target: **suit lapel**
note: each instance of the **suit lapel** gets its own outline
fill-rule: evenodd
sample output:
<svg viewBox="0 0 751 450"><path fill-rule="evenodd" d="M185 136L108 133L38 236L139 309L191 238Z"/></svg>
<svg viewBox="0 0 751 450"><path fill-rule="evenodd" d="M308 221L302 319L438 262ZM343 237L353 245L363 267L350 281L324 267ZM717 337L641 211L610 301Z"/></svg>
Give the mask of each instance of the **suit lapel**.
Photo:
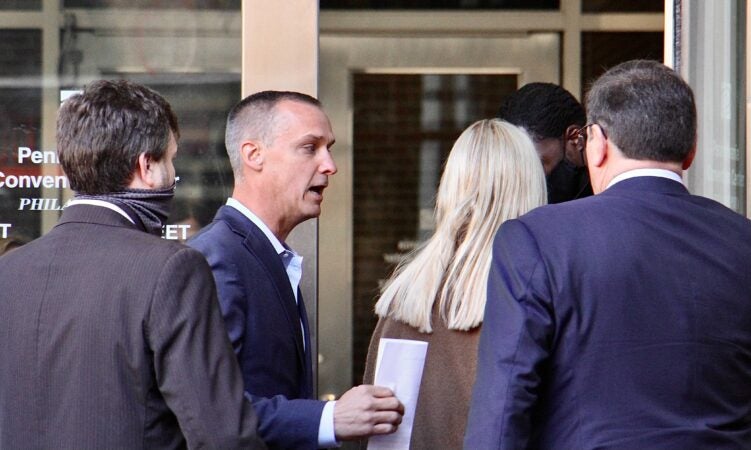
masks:
<svg viewBox="0 0 751 450"><path fill-rule="evenodd" d="M307 313L303 299L301 290L298 287L298 300L299 298L298 306L299 316L301 319L304 329L306 332L303 337L305 342L304 350L304 366L305 380L303 384L303 389L306 391L302 393L302 398L312 398L313 394L313 387L312 383L313 379L312 373L311 348L309 325Z"/></svg>
<svg viewBox="0 0 751 450"><path fill-rule="evenodd" d="M246 249L262 263L278 293L278 299L286 314L292 335L294 339L300 361L306 374L310 369L310 364L306 362L303 344L303 334L300 326L301 320L307 325L307 318L301 318L287 274L280 257L276 252L272 244L260 229L250 220L234 208L224 205L217 214L217 219L225 221L234 231L245 237L243 243ZM304 304L300 309L304 312ZM299 300L302 304L302 296Z"/></svg>

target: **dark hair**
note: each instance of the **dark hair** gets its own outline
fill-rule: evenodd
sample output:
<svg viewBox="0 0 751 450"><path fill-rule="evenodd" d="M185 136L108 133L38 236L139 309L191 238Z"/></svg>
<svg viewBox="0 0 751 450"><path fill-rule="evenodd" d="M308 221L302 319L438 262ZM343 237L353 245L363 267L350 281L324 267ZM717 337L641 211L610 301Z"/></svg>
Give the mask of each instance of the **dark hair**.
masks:
<svg viewBox="0 0 751 450"><path fill-rule="evenodd" d="M70 182L71 188L79 193L98 194L120 191L131 182L137 164L138 156L143 153L156 161L161 160L169 144L170 130L178 139L179 135L177 119L168 102L152 89L124 80L110 81L101 79L86 86L83 92L67 99L59 109L57 121L57 149L61 165Z"/></svg>
<svg viewBox="0 0 751 450"><path fill-rule="evenodd" d="M268 145L272 144L272 125L274 121L274 106L283 101L291 101L309 104L321 108L321 103L315 98L303 93L287 91L262 91L248 96L236 104L228 114L225 133L225 144L232 168L236 177L241 175L241 166L239 146L244 139L260 139Z"/></svg>
<svg viewBox="0 0 751 450"><path fill-rule="evenodd" d="M587 106L589 122L602 126L607 136L621 151L624 155L632 159L660 161L683 162L695 145L697 124L696 106L691 88L675 71L656 61L646 60L632 60L613 67L594 82L587 95Z"/></svg>
<svg viewBox="0 0 751 450"><path fill-rule="evenodd" d="M586 119L584 109L572 94L560 86L550 83L535 82L527 84L507 97L499 107L498 118L524 128L533 139L558 138L563 136L567 128L571 125L584 126Z"/></svg>

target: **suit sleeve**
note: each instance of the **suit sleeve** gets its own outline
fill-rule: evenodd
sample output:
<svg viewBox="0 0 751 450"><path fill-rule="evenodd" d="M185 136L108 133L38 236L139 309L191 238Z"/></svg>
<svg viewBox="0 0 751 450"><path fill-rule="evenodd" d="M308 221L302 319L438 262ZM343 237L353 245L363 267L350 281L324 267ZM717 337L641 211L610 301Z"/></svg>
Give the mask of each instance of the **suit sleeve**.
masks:
<svg viewBox="0 0 751 450"><path fill-rule="evenodd" d="M261 437L271 448L306 450L313 450L318 448L318 435L321 416L326 402L308 399L288 399L280 394L270 398L254 396L246 392L246 396L252 401L259 418L258 430Z"/></svg>
<svg viewBox="0 0 751 450"><path fill-rule="evenodd" d="M479 345L477 375L472 397L464 446L468 449L523 449L528 447L532 429L532 414L537 402L543 376L543 367L549 355L554 329L553 311L546 270L541 260L538 245L526 227L519 220L505 222L496 235L488 283L487 300Z"/></svg>
<svg viewBox="0 0 751 450"><path fill-rule="evenodd" d="M210 266L217 288L219 303L227 333L235 353L239 357L242 351L246 327L247 307L247 301L244 282L240 276L240 271L235 264L236 258L221 256L221 252L210 248L199 247L198 250L202 252Z"/></svg>
<svg viewBox="0 0 751 450"><path fill-rule="evenodd" d="M146 322L147 339L153 353L154 367L158 386L167 404L176 416L189 448L265 448L257 434L257 418L251 404L244 398L242 375L226 335L217 302L214 283L209 269L201 255L193 249L184 248L170 257L159 275Z"/></svg>

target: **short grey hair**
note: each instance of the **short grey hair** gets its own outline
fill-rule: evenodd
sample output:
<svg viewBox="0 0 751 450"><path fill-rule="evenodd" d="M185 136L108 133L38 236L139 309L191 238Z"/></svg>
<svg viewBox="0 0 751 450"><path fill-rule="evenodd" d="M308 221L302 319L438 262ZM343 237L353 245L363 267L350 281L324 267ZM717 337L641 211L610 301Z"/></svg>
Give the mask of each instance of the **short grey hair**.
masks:
<svg viewBox="0 0 751 450"><path fill-rule="evenodd" d="M674 70L656 61L646 60L632 60L613 67L594 82L587 95L586 108L589 122L600 125L608 137L627 157L632 159L668 162L683 162L696 144L697 116L695 101L691 88Z"/></svg>
<svg viewBox="0 0 751 450"><path fill-rule="evenodd" d="M242 161L240 151L242 142L250 139L259 140L266 145L272 145L274 138L275 108L281 101L291 101L309 104L321 108L321 103L313 97L302 93L290 91L263 91L248 96L235 105L228 115L225 132L225 145L235 179L242 179Z"/></svg>

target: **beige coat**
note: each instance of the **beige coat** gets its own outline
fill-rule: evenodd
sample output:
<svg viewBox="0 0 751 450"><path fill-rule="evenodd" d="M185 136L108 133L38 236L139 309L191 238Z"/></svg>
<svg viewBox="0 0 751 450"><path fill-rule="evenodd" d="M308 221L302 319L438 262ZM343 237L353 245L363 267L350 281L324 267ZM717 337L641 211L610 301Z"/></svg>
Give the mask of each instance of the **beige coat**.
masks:
<svg viewBox="0 0 751 450"><path fill-rule="evenodd" d="M434 310L431 324L434 331L430 334L422 333L410 326L389 318L380 319L374 331L369 348L364 377L364 383L368 384L373 383L375 364L380 337L419 340L429 342L428 351L415 416L410 450L461 449L476 370L476 357L480 326L467 332L446 329L447 327Z"/></svg>

